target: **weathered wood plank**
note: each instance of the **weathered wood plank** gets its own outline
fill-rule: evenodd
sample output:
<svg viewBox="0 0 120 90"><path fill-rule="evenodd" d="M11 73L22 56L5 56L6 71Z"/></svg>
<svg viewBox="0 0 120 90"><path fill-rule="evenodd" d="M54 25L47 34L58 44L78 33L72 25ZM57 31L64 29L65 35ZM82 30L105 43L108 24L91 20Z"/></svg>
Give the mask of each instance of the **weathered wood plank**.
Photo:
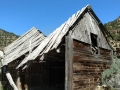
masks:
<svg viewBox="0 0 120 90"><path fill-rule="evenodd" d="M10 84L13 88L14 90L18 90L18 89L14 82L10 73L8 72L6 72L6 76Z"/></svg>
<svg viewBox="0 0 120 90"><path fill-rule="evenodd" d="M111 50L104 49L100 48L100 55L104 55L111 56Z"/></svg>
<svg viewBox="0 0 120 90"><path fill-rule="evenodd" d="M22 87L20 79L20 72L18 70L17 74L17 78L16 83L18 90L22 90Z"/></svg>
<svg viewBox="0 0 120 90"><path fill-rule="evenodd" d="M84 80L92 79L92 80L96 78L101 78L101 75L81 75L77 74L79 75L73 75L73 81L77 81Z"/></svg>
<svg viewBox="0 0 120 90"><path fill-rule="evenodd" d="M86 52L82 49L77 49L79 50L75 50L74 53L74 60L77 60L78 58L78 62L80 60L86 60L97 61L95 62L100 61L107 62L108 61L112 61L112 57L109 55L99 55L95 54L97 55L93 55L89 52L88 52L84 53Z"/></svg>
<svg viewBox="0 0 120 90"><path fill-rule="evenodd" d="M73 72L72 68L73 56L73 40L70 36L66 36L66 42L65 55L65 65L66 63L65 70L65 90L73 90L72 83L72 78Z"/></svg>
<svg viewBox="0 0 120 90"><path fill-rule="evenodd" d="M73 46L74 44L74 48L76 48L88 50L90 49L90 44L89 44L82 42L78 41L74 39Z"/></svg>

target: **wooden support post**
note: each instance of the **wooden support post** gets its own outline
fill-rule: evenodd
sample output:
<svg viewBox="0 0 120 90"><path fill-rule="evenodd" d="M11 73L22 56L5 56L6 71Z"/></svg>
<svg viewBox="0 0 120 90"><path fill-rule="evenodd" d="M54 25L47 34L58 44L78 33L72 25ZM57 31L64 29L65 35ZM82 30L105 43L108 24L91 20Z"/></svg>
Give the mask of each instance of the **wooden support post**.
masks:
<svg viewBox="0 0 120 90"><path fill-rule="evenodd" d="M18 90L18 89L13 80L10 73L8 72L6 72L6 76L10 84L14 89L14 90Z"/></svg>
<svg viewBox="0 0 120 90"><path fill-rule="evenodd" d="M73 59L73 38L72 40L71 36L66 36L66 43L65 47L66 45L65 50L65 90L73 90L72 87L73 89L72 84L73 86L73 79L72 81L73 77L72 79L73 75L73 68L72 70L73 66L73 63L72 65Z"/></svg>
<svg viewBox="0 0 120 90"><path fill-rule="evenodd" d="M18 68L17 77L16 84L18 89L21 90L22 90L22 87L20 79L20 72Z"/></svg>
<svg viewBox="0 0 120 90"><path fill-rule="evenodd" d="M25 90L28 90L28 86L29 85L25 84L24 85Z"/></svg>
<svg viewBox="0 0 120 90"><path fill-rule="evenodd" d="M28 85L27 81L28 83L26 76L27 72L26 74L25 70L22 70L21 74L22 74L21 78L22 82L22 88L23 86L24 90L28 90Z"/></svg>

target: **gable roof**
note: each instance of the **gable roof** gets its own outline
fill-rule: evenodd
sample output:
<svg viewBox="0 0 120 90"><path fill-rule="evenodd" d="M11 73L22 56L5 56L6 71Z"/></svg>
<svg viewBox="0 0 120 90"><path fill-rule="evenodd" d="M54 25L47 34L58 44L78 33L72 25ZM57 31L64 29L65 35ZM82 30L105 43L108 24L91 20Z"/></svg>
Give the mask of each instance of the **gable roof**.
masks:
<svg viewBox="0 0 120 90"><path fill-rule="evenodd" d="M4 51L5 57L4 55L3 66L6 65L11 62L15 60L25 54L29 52L30 51L31 51L41 43L41 42L45 37L46 36L41 33L43 32L41 32L36 28L34 27L32 28L27 32L17 39L12 43L6 47L5 47Z"/></svg>
<svg viewBox="0 0 120 90"><path fill-rule="evenodd" d="M71 15L73 16L71 17L64 23L52 33L42 41L38 47L31 53L30 54L30 55L23 60L17 67L18 68L27 62L31 60L37 59L36 58L37 56L41 56L41 58L44 54L45 53L49 52L50 50L57 49L59 45L63 39L66 34L67 36L67 34L71 29L69 28L72 28L77 20L79 20L79 18L83 16L83 15L86 11L89 12L87 11L92 10L90 5L85 6L87 7L82 8L81 12L80 10L75 14ZM95 12L92 12L94 16L98 23L100 23L102 27L104 27L101 23L100 21L94 13ZM105 30L107 31L101 31L108 36L110 36L106 29Z"/></svg>

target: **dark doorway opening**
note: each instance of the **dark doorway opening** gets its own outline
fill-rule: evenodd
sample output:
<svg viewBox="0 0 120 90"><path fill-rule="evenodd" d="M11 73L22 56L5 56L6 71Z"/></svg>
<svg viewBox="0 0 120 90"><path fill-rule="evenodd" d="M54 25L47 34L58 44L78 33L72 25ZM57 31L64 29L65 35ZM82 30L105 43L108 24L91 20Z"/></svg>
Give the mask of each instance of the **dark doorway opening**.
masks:
<svg viewBox="0 0 120 90"><path fill-rule="evenodd" d="M65 80L65 61L50 61L49 64L49 86L54 89L57 90L64 90Z"/></svg>

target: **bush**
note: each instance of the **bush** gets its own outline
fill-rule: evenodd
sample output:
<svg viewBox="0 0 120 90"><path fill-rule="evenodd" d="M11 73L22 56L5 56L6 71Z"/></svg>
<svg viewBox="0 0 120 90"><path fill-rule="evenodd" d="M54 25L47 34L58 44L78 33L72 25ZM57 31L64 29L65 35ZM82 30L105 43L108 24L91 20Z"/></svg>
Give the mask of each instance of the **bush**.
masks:
<svg viewBox="0 0 120 90"><path fill-rule="evenodd" d="M119 59L116 57L115 57L111 66L110 65L110 69L105 70L102 74L102 82L107 85L111 85L110 80L114 78L116 77L116 75L120 73L120 59ZM114 82L115 83L118 81ZM114 80L115 80L116 79L114 79Z"/></svg>

